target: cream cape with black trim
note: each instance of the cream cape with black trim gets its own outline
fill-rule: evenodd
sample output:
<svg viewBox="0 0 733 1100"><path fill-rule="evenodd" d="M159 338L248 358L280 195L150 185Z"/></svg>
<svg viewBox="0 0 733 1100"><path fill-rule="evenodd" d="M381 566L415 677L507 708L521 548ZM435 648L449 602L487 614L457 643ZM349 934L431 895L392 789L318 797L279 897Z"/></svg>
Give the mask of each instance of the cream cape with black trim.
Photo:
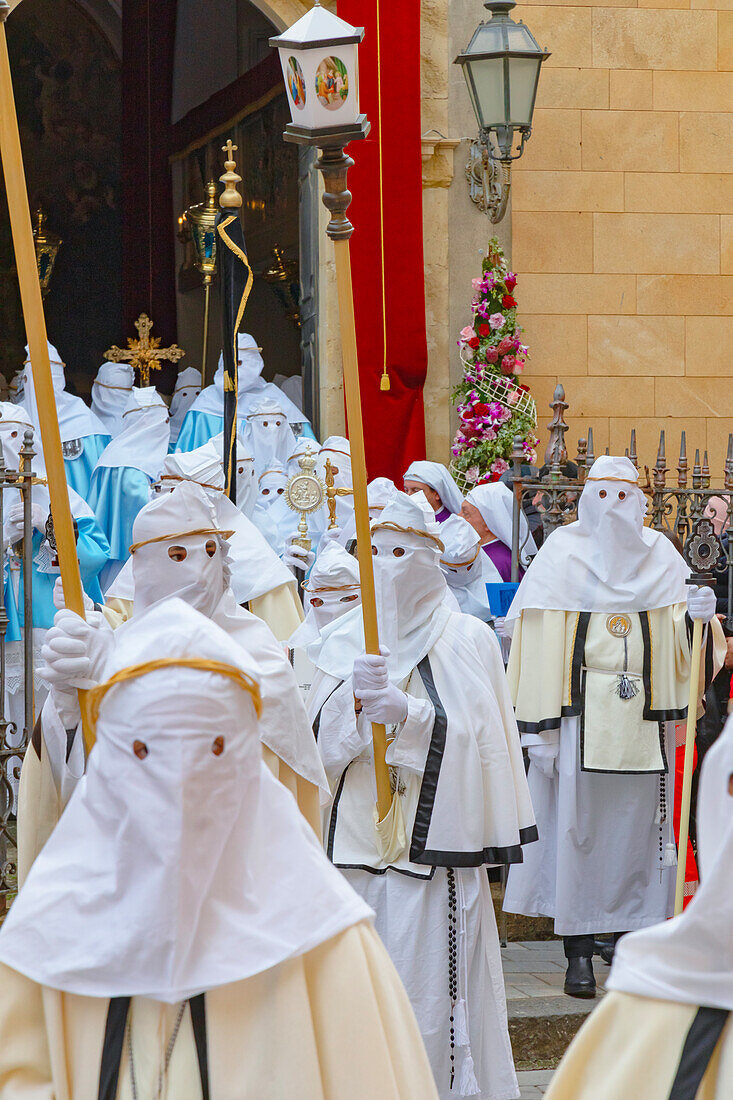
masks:
<svg viewBox="0 0 733 1100"><path fill-rule="evenodd" d="M373 829L374 777L371 759L371 726L364 718L355 719L351 678L342 683L318 670L310 692L319 709L314 716L321 755L334 793L323 834L329 855L339 867L355 867L378 873L391 869L418 877L429 877L434 866L463 867L522 861L522 845L536 839L537 834L512 707L498 643L492 630L476 617L447 612L444 627L427 654L408 677L408 719L398 727L387 755L388 763L396 769L408 842L402 857L387 865L376 848Z"/></svg>

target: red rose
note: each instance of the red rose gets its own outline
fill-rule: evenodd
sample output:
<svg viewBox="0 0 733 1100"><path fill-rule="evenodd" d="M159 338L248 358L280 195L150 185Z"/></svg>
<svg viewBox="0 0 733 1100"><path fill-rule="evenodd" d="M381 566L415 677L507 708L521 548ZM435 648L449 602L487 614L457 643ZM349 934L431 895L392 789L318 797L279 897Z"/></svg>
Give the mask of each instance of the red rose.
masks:
<svg viewBox="0 0 733 1100"><path fill-rule="evenodd" d="M502 307L505 309L511 309L516 307L517 303L515 299L509 294L505 294L502 298Z"/></svg>
<svg viewBox="0 0 733 1100"><path fill-rule="evenodd" d="M488 324L483 323L479 325L477 329L478 335L483 337L489 335L491 330Z"/></svg>
<svg viewBox="0 0 733 1100"><path fill-rule="evenodd" d="M473 406L474 415L487 416L490 412L489 406L484 403L478 403Z"/></svg>
<svg viewBox="0 0 733 1100"><path fill-rule="evenodd" d="M506 289L509 293L513 292L517 282L516 274L509 272L506 277L504 281Z"/></svg>
<svg viewBox="0 0 733 1100"><path fill-rule="evenodd" d="M529 392L529 388L530 387L525 384L521 384L517 387L522 391Z"/></svg>
<svg viewBox="0 0 733 1100"><path fill-rule="evenodd" d="M489 478L489 482L492 483L496 482L500 480L501 474L497 472L492 472Z"/></svg>
<svg viewBox="0 0 733 1100"><path fill-rule="evenodd" d="M467 346L473 349L479 348L479 337L475 336L467 341Z"/></svg>

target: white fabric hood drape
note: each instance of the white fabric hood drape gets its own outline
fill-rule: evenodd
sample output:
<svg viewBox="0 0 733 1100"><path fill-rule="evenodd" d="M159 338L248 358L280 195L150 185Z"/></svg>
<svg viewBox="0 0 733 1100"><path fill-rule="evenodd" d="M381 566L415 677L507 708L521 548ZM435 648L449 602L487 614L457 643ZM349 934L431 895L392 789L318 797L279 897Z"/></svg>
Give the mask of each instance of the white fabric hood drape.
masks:
<svg viewBox="0 0 733 1100"><path fill-rule="evenodd" d="M452 513L456 514L460 513L463 497L458 487L446 466L440 463L424 460L412 462L403 477L403 481L411 480L427 485L439 494L443 506Z"/></svg>
<svg viewBox="0 0 733 1100"><path fill-rule="evenodd" d="M139 469L153 481L157 479L168 451L169 439L169 417L167 407L154 386L144 388L134 387L123 415L123 426L121 432L106 446L97 463L97 467L127 467Z"/></svg>
<svg viewBox="0 0 733 1100"><path fill-rule="evenodd" d="M187 481L198 483L214 506L217 526L221 529L233 531L228 540L228 559L231 572L231 588L238 603L245 603L293 580L293 575L283 563L257 527L224 493L224 475L221 455L211 442L191 452L167 455L160 478L162 487L173 487Z"/></svg>
<svg viewBox="0 0 733 1100"><path fill-rule="evenodd" d="M113 438L121 431L123 424L122 417L132 392L134 381L134 369L130 364L106 362L100 366L91 390L91 409L104 426L105 432Z"/></svg>
<svg viewBox="0 0 733 1100"><path fill-rule="evenodd" d="M729 791L733 767L733 718L729 718L723 734L706 755L703 765L698 798L698 837L701 881L697 892L681 916L624 937L617 946L612 971L605 988L655 999L733 1011L733 797Z"/></svg>
<svg viewBox="0 0 733 1100"><path fill-rule="evenodd" d="M440 525L440 536L445 548L440 561L449 589L454 593L462 611L474 614L481 612L484 618L489 607L486 583L502 583L502 577L489 557L481 551L480 537L473 527L459 515L452 515Z"/></svg>
<svg viewBox="0 0 733 1100"><path fill-rule="evenodd" d="M290 648L305 648L310 659L315 662L321 639L321 629L360 605L360 579L358 562L337 542L330 540L319 554L310 572L304 591L305 618L287 641ZM314 598L321 602L317 607L311 603Z"/></svg>
<svg viewBox="0 0 733 1100"><path fill-rule="evenodd" d="M512 491L500 481L488 484L478 485L468 492L465 499L478 509L486 525L499 541L511 549L512 545L512 532L514 497ZM529 531L528 523L524 513L520 511L520 535L519 542L522 565L526 566L530 557L537 553L536 545Z"/></svg>
<svg viewBox="0 0 733 1100"><path fill-rule="evenodd" d="M248 415L247 440L254 458L255 468L258 476L273 465L280 463L286 468L290 456L295 446L295 438L280 403L266 396L253 404Z"/></svg>
<svg viewBox="0 0 733 1100"><path fill-rule="evenodd" d="M35 432L29 415L23 407L9 402L0 402L0 443L6 470L11 471L18 471L20 467L20 451L23 446L25 433L29 428ZM67 486L72 516L77 519L93 517L94 513L87 503L71 486ZM32 496L33 502L39 504L47 515L50 510L50 498L47 485L39 484L33 486ZM32 468L36 477L45 478L46 472L42 455L36 455L32 461ZM7 511L10 504L22 500L22 495L19 489L5 497L4 522L8 524Z"/></svg>
<svg viewBox="0 0 733 1100"><path fill-rule="evenodd" d="M377 521L372 524L372 538L380 645L390 650L387 660L390 681L401 684L431 648L444 628L450 612L444 605L448 588L438 560L442 547L433 511L422 492L410 496L396 491L395 499L386 505ZM323 671L344 680L351 675L355 657L364 652L363 624L360 607L320 631L323 642L316 665ZM396 556L395 549L405 552Z"/></svg>
<svg viewBox="0 0 733 1100"><path fill-rule="evenodd" d="M48 342L48 349L51 368L52 380L62 443L94 435L108 435L107 429L81 398L66 392L64 365L55 347ZM40 426L32 367L29 358L29 350L26 345L26 356L28 360L25 371L23 395L17 403L24 407L30 416L38 437L36 449L41 451Z"/></svg>
<svg viewBox="0 0 733 1100"><path fill-rule="evenodd" d="M644 527L645 497L637 485L638 472L628 458L601 455L591 467L578 506L578 520L553 532L544 543L523 580L507 615L507 620L516 620L524 608L600 612L630 612L656 609L685 601L688 567L669 539L659 532Z"/></svg>
<svg viewBox="0 0 733 1100"><path fill-rule="evenodd" d="M179 371L170 405L170 446L174 446L178 438L182 424L186 414L196 399L200 395L202 386L201 373L197 368L187 367Z"/></svg>
<svg viewBox="0 0 733 1100"><path fill-rule="evenodd" d="M262 763L254 701L241 685L220 674L178 666L148 673L114 686L102 701L95 744L88 766L52 836L36 860L0 936L0 960L40 984L86 997L141 996L172 1004L216 987L245 979L304 953L372 913L327 859L293 799ZM256 682L260 674L254 659L213 623L179 600L170 600L128 625L106 666L105 676L161 656L216 660L242 670ZM142 739L147 754L141 759L132 746Z"/></svg>
<svg viewBox="0 0 733 1100"><path fill-rule="evenodd" d="M305 417L301 410L274 383L267 383L261 376L264 364L256 342L250 334L240 333L238 337L238 396L237 415L238 419L246 417L250 411L253 402L266 395L279 403L290 423L297 424L304 423ZM212 384L204 388L191 407L192 411L223 417L224 375L223 357L220 355L218 366Z"/></svg>

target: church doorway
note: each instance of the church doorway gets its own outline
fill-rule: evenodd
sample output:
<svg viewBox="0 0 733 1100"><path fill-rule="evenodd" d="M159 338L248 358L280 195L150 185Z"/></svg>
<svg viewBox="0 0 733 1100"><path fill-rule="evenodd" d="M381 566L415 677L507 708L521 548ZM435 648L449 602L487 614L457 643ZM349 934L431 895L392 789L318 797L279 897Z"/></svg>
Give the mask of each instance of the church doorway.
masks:
<svg viewBox="0 0 733 1100"><path fill-rule="evenodd" d="M66 361L68 388L87 394L103 352L118 336L121 318L121 281L122 259L120 179L121 147L121 80L120 43L113 8L81 0L23 0L6 25L31 211L41 210L47 238L61 240L45 298L48 335ZM26 341L4 185L0 182L0 371L0 382L5 388L24 360ZM95 18L95 7L108 8L106 25Z"/></svg>
<svg viewBox="0 0 733 1100"><path fill-rule="evenodd" d="M188 228L182 217L187 207L204 200L207 181L218 180L223 171L222 143L230 137L237 147L237 170L241 176L242 216L249 261L255 277L243 324L262 347L266 379L280 384L316 427L318 421L316 331L318 251L318 196L312 164L313 152L285 143L282 136L289 114L279 64L267 40L282 30L250 0L211 0L204 21L199 0L178 0L172 98L173 225L177 228L176 261L176 295L178 343L187 350L185 365L199 366L203 355L204 293ZM213 283L205 380L213 378L220 350L218 287Z"/></svg>

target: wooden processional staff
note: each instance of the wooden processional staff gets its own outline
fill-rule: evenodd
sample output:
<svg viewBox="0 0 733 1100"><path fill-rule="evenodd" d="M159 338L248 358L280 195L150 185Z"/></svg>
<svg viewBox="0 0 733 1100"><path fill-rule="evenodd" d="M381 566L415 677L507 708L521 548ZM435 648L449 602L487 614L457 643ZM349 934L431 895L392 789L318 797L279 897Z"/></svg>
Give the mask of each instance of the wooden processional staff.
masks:
<svg viewBox="0 0 733 1100"><path fill-rule="evenodd" d="M62 451L57 411L52 381L45 322L15 104L5 28L5 20L13 7L5 0L0 0L0 156L4 176L23 312L28 342L57 548L66 606L84 619L84 601ZM84 734L87 751L91 749L94 739L85 722Z"/></svg>

